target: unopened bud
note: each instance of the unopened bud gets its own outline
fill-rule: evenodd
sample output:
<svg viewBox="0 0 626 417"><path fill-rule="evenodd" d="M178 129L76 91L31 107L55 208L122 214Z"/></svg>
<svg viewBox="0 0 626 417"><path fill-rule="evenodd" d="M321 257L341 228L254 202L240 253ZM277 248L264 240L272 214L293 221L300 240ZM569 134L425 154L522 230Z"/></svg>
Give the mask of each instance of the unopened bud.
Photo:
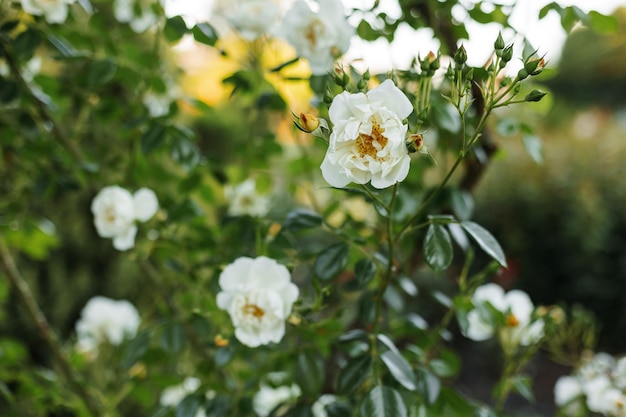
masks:
<svg viewBox="0 0 626 417"><path fill-rule="evenodd" d="M463 45L461 45L454 55L454 61L460 66L462 66L467 60L467 53Z"/></svg>
<svg viewBox="0 0 626 417"><path fill-rule="evenodd" d="M420 134L413 134L411 135L410 135L406 142L407 149L409 153L414 153L419 151L423 148L424 144L423 136Z"/></svg>
<svg viewBox="0 0 626 417"><path fill-rule="evenodd" d="M452 67L453 66L448 66L448 68L446 72L446 77L451 80L453 80L455 75L454 70Z"/></svg>
<svg viewBox="0 0 626 417"><path fill-rule="evenodd" d="M513 46L512 44L507 47L504 48L502 52L502 60L505 62L510 62L513 56Z"/></svg>
<svg viewBox="0 0 626 417"><path fill-rule="evenodd" d="M217 347L225 347L229 345L229 340L224 338L219 334L215 336L214 342Z"/></svg>
<svg viewBox="0 0 626 417"><path fill-rule="evenodd" d="M465 76L465 79L468 81L472 81L474 77L474 68L470 68L467 72Z"/></svg>
<svg viewBox="0 0 626 417"><path fill-rule="evenodd" d="M304 131L308 133L313 131L318 128L320 124L319 119L315 116L311 114L307 114L301 113L298 121L299 123L299 127Z"/></svg>
<svg viewBox="0 0 626 417"><path fill-rule="evenodd" d="M324 103L329 104L331 104L333 100L333 96L330 90L326 90L325 95L324 93L323 99Z"/></svg>
<svg viewBox="0 0 626 417"><path fill-rule="evenodd" d="M505 44L500 31L495 42L494 43L494 48L497 53L497 51L501 51L505 48Z"/></svg>
<svg viewBox="0 0 626 417"><path fill-rule="evenodd" d="M535 89L526 95L525 100L527 102L537 102L541 100L547 93L537 89Z"/></svg>
<svg viewBox="0 0 626 417"><path fill-rule="evenodd" d="M532 58L534 59L529 59L525 62L524 67L524 68L528 73L529 75L533 76L537 75L542 72L545 66L545 62L543 58Z"/></svg>
<svg viewBox="0 0 626 417"><path fill-rule="evenodd" d="M529 76L528 72L523 68L518 71L518 75L519 80L523 80Z"/></svg>

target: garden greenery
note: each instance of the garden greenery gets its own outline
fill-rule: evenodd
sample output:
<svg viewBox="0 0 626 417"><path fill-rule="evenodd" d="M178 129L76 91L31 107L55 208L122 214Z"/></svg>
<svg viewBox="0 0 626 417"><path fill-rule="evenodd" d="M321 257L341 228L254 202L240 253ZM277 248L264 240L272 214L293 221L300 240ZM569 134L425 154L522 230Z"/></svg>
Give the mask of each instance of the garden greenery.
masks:
<svg viewBox="0 0 626 417"><path fill-rule="evenodd" d="M32 346L15 335L0 336L0 411L1 415L144 416L359 416L370 417L508 415L507 399L516 394L533 401L533 379L526 366L541 349L575 370L556 384L555 396L561 415L584 415L588 410L610 416L626 416L625 360L588 354L595 348L595 326L585 311L534 305L526 293L490 282L508 261L495 236L473 220L472 191L497 148L489 131L500 109L534 105L546 95L532 84L547 64L534 46L514 47L515 31L507 22L513 6L496 2L439 0L399 1L395 18L375 3L348 11L339 0L301 1L246 0L216 3L213 16L229 26L166 15L163 2L147 0L0 0L0 190L0 300L19 305L38 337ZM430 29L442 48L414 58L411 67L381 74L359 70L344 58L352 38L392 40L400 25ZM186 84L172 48L182 41L236 63L221 82L231 97L209 105ZM489 399L468 397L454 382L462 367L454 342L498 344L500 376ZM84 271L94 280L65 332L46 313L55 296L37 297L32 288L41 270L54 275L70 270L64 292L71 295ZM502 25L501 34L483 43L493 52L485 66L471 67L462 40L468 37L463 20ZM550 3L540 13L558 12L566 30L577 22L597 28L612 25L608 17ZM305 108L290 93L304 86L308 100ZM43 343L45 354L36 360L27 353ZM102 291L113 278L126 286ZM437 290L420 283L441 282Z"/></svg>

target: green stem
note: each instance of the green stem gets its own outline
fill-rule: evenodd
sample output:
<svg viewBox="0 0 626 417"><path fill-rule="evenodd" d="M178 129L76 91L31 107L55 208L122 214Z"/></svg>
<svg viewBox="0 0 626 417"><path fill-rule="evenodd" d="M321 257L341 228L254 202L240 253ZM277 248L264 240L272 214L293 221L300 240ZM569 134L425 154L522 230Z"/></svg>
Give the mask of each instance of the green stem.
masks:
<svg viewBox="0 0 626 417"><path fill-rule="evenodd" d="M51 352L58 366L60 371L68 383L71 389L80 399L91 415L97 417L106 415L102 410L102 404L86 390L87 385L72 366L69 360L63 352L61 344L57 336L44 315L31 291L29 286L20 273L12 257L4 239L0 236L0 263L5 272L10 283L17 292L18 298L26 309L27 312L36 327L38 332Z"/></svg>

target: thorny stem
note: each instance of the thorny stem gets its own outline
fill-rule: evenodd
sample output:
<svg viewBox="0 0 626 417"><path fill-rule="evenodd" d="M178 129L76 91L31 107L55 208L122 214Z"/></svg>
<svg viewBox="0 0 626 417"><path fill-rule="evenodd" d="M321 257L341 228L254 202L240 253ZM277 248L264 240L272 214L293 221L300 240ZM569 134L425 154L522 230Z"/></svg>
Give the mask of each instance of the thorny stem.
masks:
<svg viewBox="0 0 626 417"><path fill-rule="evenodd" d="M28 285L17 268L4 239L0 236L0 263L6 274L9 281L18 294L19 299L36 327L38 332L51 352L61 372L67 381L72 390L81 400L91 415L96 417L105 416L105 414L102 410L102 404L92 395L86 389L87 384L81 379L63 352L59 339L47 320L40 308Z"/></svg>

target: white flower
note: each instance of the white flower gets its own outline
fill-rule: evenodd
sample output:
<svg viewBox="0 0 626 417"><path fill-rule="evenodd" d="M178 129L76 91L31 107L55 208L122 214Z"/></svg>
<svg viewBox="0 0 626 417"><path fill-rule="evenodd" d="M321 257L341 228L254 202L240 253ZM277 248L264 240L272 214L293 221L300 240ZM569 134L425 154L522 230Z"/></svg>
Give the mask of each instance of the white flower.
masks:
<svg viewBox="0 0 626 417"><path fill-rule="evenodd" d="M163 406L175 407L187 396L195 392L201 384L200 379L193 377L187 377L181 384L169 387L163 390L160 397L160 404ZM206 415L205 410L201 407L196 411L195 417L205 417Z"/></svg>
<svg viewBox="0 0 626 417"><path fill-rule="evenodd" d="M114 5L114 14L116 19L121 23L128 23L133 31L137 33L141 33L157 23L158 18L152 8L154 1L150 0L115 0ZM141 12L136 16L136 11Z"/></svg>
<svg viewBox="0 0 626 417"><path fill-rule="evenodd" d="M616 364L613 356L605 352L598 352L590 359L584 362L578 371L578 373L584 380L589 381L594 379L599 376L604 376L615 367Z"/></svg>
<svg viewBox="0 0 626 417"><path fill-rule="evenodd" d="M280 30L280 35L295 48L297 54L308 60L313 74L324 74L332 69L333 64L336 59L348 50L351 38L356 30L348 24L341 0L319 0L319 11L314 12L304 0L298 0L287 13L283 21L283 26Z"/></svg>
<svg viewBox="0 0 626 417"><path fill-rule="evenodd" d="M291 282L290 274L286 267L267 257L261 256L254 259L246 257L241 257L225 267L219 278L219 283L222 290L217 296L217 304L219 308L228 312L235 327L235 335L240 342L250 347L257 347L271 342L279 343L285 332L285 321L291 312L292 305L298 297L299 291L297 286Z"/></svg>
<svg viewBox="0 0 626 417"><path fill-rule="evenodd" d="M261 417L266 417L278 406L283 403L287 402L300 396L301 391L298 385L293 384L290 386L283 386L276 388L265 386L261 386L260 390L255 395L253 399L253 410Z"/></svg>
<svg viewBox="0 0 626 417"><path fill-rule="evenodd" d="M577 377L571 376L561 376L557 381L555 385L554 390L555 404L561 407L571 403L577 398L583 395L583 388L580 382Z"/></svg>
<svg viewBox="0 0 626 417"><path fill-rule="evenodd" d="M118 186L109 186L102 189L91 203L91 210L94 216L94 223L99 236L106 238L113 238L113 246L120 251L129 249L133 247L137 231L136 220L144 222L151 218L158 209L158 199L152 190L145 188L140 189L133 195L128 191Z"/></svg>
<svg viewBox="0 0 626 417"><path fill-rule="evenodd" d="M25 12L34 15L43 15L45 19L48 23L63 23L67 18L69 5L74 3L77 0L21 0L22 6Z"/></svg>
<svg viewBox="0 0 626 417"><path fill-rule="evenodd" d="M337 397L333 395L329 394L325 394L320 396L316 402L312 406L311 410L314 417L328 417L328 414L326 410L327 406L337 401Z"/></svg>
<svg viewBox="0 0 626 417"><path fill-rule="evenodd" d="M610 406L609 396L614 388L611 386L611 382L607 376L600 376L598 377L586 382L583 386L584 391L587 397L586 403L589 410L599 413L608 413Z"/></svg>
<svg viewBox="0 0 626 417"><path fill-rule="evenodd" d="M353 94L343 92L335 97L329 109L329 116L334 126L331 133L329 147L321 166L323 178L333 187L343 187L352 182L364 184L370 181L372 186L379 189L386 188L405 179L409 172L410 158L405 143L407 125L402 122L414 110L407 97L395 85L391 80L385 80L382 84L365 94L361 93Z"/></svg>
<svg viewBox="0 0 626 417"><path fill-rule="evenodd" d="M112 345L120 345L124 339L130 339L134 337L140 324L140 318L136 309L130 302L123 300L116 301L102 296L97 296L90 299L81 312L81 317L76 324L76 329L79 349L86 351L92 351L101 343L107 341Z"/></svg>
<svg viewBox="0 0 626 417"><path fill-rule="evenodd" d="M616 387L626 391L626 355L617 361L617 363L612 371L612 376Z"/></svg>
<svg viewBox="0 0 626 417"><path fill-rule="evenodd" d="M473 340L480 341L488 339L493 336L496 329L494 321L486 308L487 303L505 315L505 324L500 333L501 341L508 346L514 347L518 345L527 346L538 342L543 336L544 321L540 319L533 320L532 315L534 308L533 303L525 292L518 290L512 290L507 293L499 286L495 284L486 284L477 288L472 297L472 302L476 308L467 313L468 325L464 332L465 336Z"/></svg>
<svg viewBox="0 0 626 417"><path fill-rule="evenodd" d="M256 189L256 183L254 179L248 179L235 186L226 186L224 190L225 197L229 202L228 213L231 216L241 216L248 215L256 217L262 217L268 213L270 208L270 200L268 196L259 194Z"/></svg>
<svg viewBox="0 0 626 417"><path fill-rule="evenodd" d="M280 21L281 15L281 9L279 0L240 0L236 1L228 0L222 0L216 9L217 14L223 15L226 20L239 32L242 37L248 40L253 40L263 35L272 32L275 25Z"/></svg>

